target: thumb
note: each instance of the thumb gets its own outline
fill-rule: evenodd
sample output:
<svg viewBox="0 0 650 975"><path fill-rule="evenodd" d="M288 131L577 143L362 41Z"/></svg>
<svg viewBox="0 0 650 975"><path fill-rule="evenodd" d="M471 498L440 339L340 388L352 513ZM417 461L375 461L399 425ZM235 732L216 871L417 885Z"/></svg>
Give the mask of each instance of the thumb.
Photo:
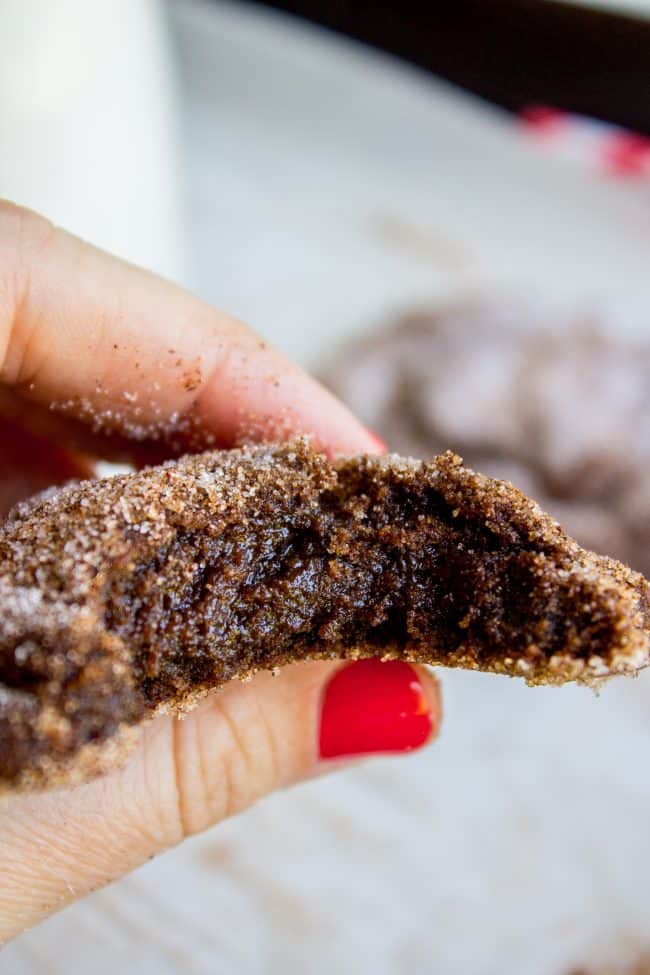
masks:
<svg viewBox="0 0 650 975"><path fill-rule="evenodd" d="M122 875L162 850L248 807L263 795L341 764L346 759L373 753L405 752L424 745L438 730L441 712L437 682L427 670L399 661L362 660L347 664L319 661L286 667L278 676L261 672L245 684L234 682L210 696L187 717L162 717L143 727L141 743L126 766L86 785L45 794L4 798L0 804L0 944L55 910Z"/></svg>

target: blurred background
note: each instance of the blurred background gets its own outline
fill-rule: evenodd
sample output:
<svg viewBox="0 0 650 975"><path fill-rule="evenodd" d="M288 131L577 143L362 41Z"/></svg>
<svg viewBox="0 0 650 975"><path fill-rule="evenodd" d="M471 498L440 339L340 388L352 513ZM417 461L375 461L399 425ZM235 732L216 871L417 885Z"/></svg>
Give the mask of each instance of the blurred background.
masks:
<svg viewBox="0 0 650 975"><path fill-rule="evenodd" d="M317 0L267 5L207 0L0 0L0 194L40 210L72 231L183 284L248 322L331 384L397 448L425 454L449 445L527 487L570 521L579 536L646 568L650 529L650 3L556 3L551 0L442 0L434 4ZM443 672L447 716L441 742L429 753L394 762L383 760L277 796L53 918L6 949L0 967L13 975L139 973L432 973L460 975L641 975L649 971L650 681L614 681L597 696L583 688L537 689L486 675Z"/></svg>

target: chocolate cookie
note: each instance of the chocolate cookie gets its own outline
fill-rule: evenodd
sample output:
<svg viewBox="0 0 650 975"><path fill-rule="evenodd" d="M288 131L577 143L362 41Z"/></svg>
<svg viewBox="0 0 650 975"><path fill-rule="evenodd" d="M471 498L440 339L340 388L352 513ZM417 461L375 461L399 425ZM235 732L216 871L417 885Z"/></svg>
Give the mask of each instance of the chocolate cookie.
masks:
<svg viewBox="0 0 650 975"><path fill-rule="evenodd" d="M648 576L650 572L650 343L615 337L589 321L549 322L541 313L514 303L478 303L413 314L345 349L325 378L327 384L397 451L427 458L447 449L458 451L471 466L512 482L539 501L584 546L622 560Z"/></svg>
<svg viewBox="0 0 650 975"><path fill-rule="evenodd" d="M0 527L0 783L6 787L31 787L84 778L115 759L115 747L134 726L156 712L185 709L209 689L262 668L318 657L402 656L411 660L522 676L531 683L593 680L616 673L632 673L647 663L650 646L650 587L638 573L582 549L514 487L471 472L451 453L426 463L396 457L362 457L333 464L298 440L291 444L201 454L129 475L72 486L19 506Z"/></svg>

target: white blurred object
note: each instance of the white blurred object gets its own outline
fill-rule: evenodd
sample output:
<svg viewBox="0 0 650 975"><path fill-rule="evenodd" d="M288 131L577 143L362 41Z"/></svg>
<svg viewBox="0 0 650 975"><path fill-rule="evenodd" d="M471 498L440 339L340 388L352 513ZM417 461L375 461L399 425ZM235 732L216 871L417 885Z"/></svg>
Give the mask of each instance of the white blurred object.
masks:
<svg viewBox="0 0 650 975"><path fill-rule="evenodd" d="M568 0L576 5L604 10L611 13L624 14L630 16L635 16L646 19L650 17L650 0Z"/></svg>
<svg viewBox="0 0 650 975"><path fill-rule="evenodd" d="M519 123L524 134L535 141L536 145L546 153L590 169L610 178L631 180L638 179L650 180L650 138L630 130L593 118L560 110L551 106L537 104L526 106L519 114Z"/></svg>
<svg viewBox="0 0 650 975"><path fill-rule="evenodd" d="M0 195L37 210L81 236L128 259L172 277L182 275L177 210L173 75L163 4L155 0L0 0Z"/></svg>

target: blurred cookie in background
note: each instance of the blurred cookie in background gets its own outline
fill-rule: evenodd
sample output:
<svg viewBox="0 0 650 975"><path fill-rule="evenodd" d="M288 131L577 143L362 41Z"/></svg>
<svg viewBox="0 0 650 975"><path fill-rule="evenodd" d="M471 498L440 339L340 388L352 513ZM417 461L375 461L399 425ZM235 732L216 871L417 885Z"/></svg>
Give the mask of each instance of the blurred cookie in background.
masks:
<svg viewBox="0 0 650 975"><path fill-rule="evenodd" d="M561 321L543 311L512 302L478 302L415 312L343 348L325 375L325 381L393 450L425 458L451 447L471 466L514 483L552 513L582 545L623 560L647 575L650 571L650 343L622 337L590 318Z"/></svg>

